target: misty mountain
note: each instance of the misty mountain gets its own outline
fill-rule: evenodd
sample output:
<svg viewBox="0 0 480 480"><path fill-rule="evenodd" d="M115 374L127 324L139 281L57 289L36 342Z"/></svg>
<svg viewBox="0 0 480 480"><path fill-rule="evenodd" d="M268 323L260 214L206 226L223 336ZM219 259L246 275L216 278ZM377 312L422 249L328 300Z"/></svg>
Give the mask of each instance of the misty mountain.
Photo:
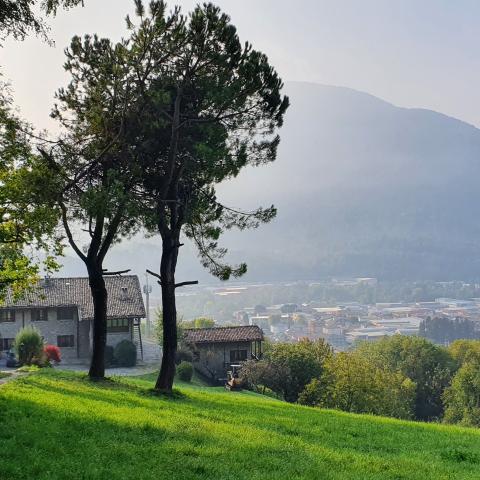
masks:
<svg viewBox="0 0 480 480"><path fill-rule="evenodd" d="M475 279L480 277L480 188L480 130L456 119L429 110L400 108L367 94L349 89L290 81L284 89L292 101L281 134L281 144L277 161L270 165L248 170L219 188L221 201L232 206L247 208L274 203L278 208L278 216L272 223L250 232L228 232L221 241L229 249L231 261L247 261L250 270L244 280L272 280L317 279L333 276L374 276L385 279ZM138 273L158 265L160 252L158 240L137 239L120 244L110 255L111 268L131 267ZM192 245L186 245L179 267L179 280L199 278L203 281L212 281L197 263ZM67 259L64 273L85 274L82 265L75 260Z"/></svg>

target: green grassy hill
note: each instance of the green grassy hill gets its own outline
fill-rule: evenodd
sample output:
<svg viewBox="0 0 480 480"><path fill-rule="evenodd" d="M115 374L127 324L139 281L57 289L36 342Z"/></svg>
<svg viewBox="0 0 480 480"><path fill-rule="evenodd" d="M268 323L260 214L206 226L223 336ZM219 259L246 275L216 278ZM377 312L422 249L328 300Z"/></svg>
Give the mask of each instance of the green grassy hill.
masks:
<svg viewBox="0 0 480 480"><path fill-rule="evenodd" d="M480 479L480 431L467 429L318 410L284 403L247 392L236 393L193 385L178 384L179 392L175 398L160 398L149 394L152 378L121 378L95 385L79 374L45 370L0 386L0 479L109 479L283 479Z"/></svg>

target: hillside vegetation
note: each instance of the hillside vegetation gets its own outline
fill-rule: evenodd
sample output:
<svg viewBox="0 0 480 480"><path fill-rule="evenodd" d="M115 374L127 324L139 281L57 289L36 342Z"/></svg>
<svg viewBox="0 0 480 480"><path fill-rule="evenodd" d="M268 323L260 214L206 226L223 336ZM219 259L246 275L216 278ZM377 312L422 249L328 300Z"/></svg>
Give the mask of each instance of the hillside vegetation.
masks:
<svg viewBox="0 0 480 480"><path fill-rule="evenodd" d="M288 404L247 392L236 393L181 383L174 398L159 398L148 392L153 383L151 378L120 378L101 383L90 383L83 375L45 370L16 380L0 388L0 478L19 479L214 479L268 479L272 478L319 479L480 479L480 431L432 424L425 424L322 410Z"/></svg>

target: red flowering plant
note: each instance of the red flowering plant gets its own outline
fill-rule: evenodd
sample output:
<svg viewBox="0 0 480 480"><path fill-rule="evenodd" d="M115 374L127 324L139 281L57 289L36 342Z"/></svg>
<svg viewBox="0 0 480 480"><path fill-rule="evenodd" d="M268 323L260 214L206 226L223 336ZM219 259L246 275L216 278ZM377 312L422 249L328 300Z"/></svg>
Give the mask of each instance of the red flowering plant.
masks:
<svg viewBox="0 0 480 480"><path fill-rule="evenodd" d="M57 364L61 362L61 353L59 347L58 347L54 345L46 345L44 348L44 352L46 356L49 363L52 363Z"/></svg>

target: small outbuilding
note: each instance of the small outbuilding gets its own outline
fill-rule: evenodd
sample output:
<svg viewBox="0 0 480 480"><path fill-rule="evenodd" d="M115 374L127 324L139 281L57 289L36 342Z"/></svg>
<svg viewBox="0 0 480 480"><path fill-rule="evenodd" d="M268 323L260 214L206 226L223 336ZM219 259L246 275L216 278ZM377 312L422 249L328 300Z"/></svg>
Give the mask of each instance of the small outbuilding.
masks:
<svg viewBox="0 0 480 480"><path fill-rule="evenodd" d="M244 326L209 328L189 329L185 330L183 341L193 351L193 365L197 371L214 381L221 381L226 379L227 372L232 366L251 359L258 360L262 358L262 342L264 338L262 329L255 325L250 326Z"/></svg>

